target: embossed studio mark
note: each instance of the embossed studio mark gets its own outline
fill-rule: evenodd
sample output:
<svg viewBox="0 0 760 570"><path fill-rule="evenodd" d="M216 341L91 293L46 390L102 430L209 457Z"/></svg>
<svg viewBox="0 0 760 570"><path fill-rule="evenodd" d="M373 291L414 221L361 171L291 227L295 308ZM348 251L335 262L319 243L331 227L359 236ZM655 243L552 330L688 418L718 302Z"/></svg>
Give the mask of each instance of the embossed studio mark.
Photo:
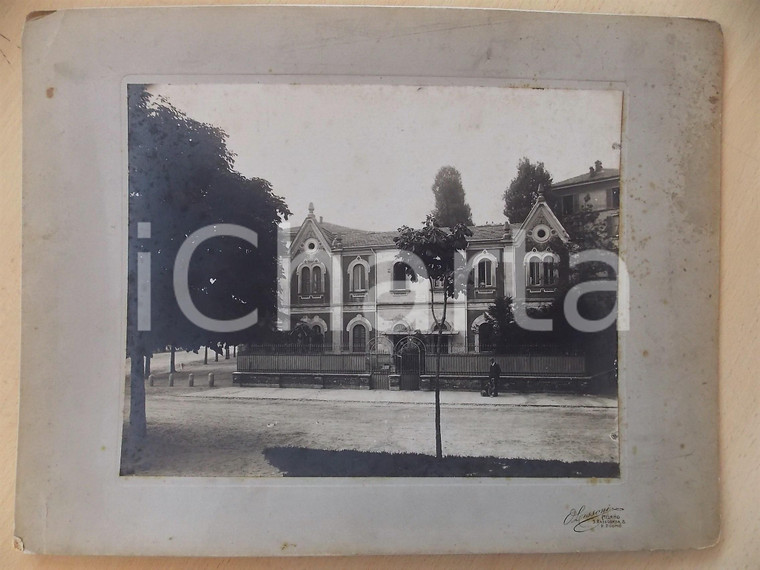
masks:
<svg viewBox="0 0 760 570"><path fill-rule="evenodd" d="M613 507L609 505L603 508L594 510L588 510L585 505L577 509L571 509L565 518L563 523L565 526L572 525L573 531L578 533L590 531L599 528L621 528L625 523L621 513L625 510L621 507Z"/></svg>

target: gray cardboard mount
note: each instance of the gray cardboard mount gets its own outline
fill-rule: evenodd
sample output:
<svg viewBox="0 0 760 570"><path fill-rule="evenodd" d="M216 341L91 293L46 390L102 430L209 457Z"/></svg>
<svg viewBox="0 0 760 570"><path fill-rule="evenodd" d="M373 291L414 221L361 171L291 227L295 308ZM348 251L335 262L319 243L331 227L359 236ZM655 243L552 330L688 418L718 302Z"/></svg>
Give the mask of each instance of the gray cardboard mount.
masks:
<svg viewBox="0 0 760 570"><path fill-rule="evenodd" d="M18 546L35 553L230 556L287 554L553 552L707 547L719 537L717 414L718 257L722 38L718 25L709 21L479 10L322 7L227 7L217 8L78 10L33 15L24 33L23 321L16 531ZM621 253L630 273L630 325L620 336L620 480L520 479L328 479L120 478L118 473L123 397L126 278L126 152L124 83L130 75L158 79L194 76L210 81L286 78L298 82L462 84L623 90ZM570 510L582 506L589 510L621 508L622 527L577 533L564 523Z"/></svg>

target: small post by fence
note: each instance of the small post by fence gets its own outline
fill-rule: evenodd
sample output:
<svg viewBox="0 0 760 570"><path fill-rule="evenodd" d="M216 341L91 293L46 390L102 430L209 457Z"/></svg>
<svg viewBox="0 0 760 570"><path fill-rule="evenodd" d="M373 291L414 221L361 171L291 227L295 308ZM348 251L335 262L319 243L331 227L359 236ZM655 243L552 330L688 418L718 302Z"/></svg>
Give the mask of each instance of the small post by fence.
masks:
<svg viewBox="0 0 760 570"><path fill-rule="evenodd" d="M194 385L194 375L193 373L189 373L188 376L188 385L189 387L193 387Z"/></svg>
<svg viewBox="0 0 760 570"><path fill-rule="evenodd" d="M149 386L154 386L154 378L153 374L150 374L148 378L149 384Z"/></svg>
<svg viewBox="0 0 760 570"><path fill-rule="evenodd" d="M169 376L169 386L172 387L174 386L174 373L170 373Z"/></svg>
<svg viewBox="0 0 760 570"><path fill-rule="evenodd" d="M208 374L208 383L209 387L214 387L214 373L212 372Z"/></svg>

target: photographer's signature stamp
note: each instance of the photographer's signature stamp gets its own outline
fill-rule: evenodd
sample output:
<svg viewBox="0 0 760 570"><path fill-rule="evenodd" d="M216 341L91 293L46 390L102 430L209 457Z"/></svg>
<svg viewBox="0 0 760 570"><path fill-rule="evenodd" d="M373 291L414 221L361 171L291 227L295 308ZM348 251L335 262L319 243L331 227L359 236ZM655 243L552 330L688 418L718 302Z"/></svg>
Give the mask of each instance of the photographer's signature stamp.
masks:
<svg viewBox="0 0 760 570"><path fill-rule="evenodd" d="M573 531L578 533L585 532L601 528L621 528L626 522L623 517L624 508L620 507L607 506L596 510L589 510L583 505L579 508L572 508L565 517L563 523L566 527L572 525Z"/></svg>

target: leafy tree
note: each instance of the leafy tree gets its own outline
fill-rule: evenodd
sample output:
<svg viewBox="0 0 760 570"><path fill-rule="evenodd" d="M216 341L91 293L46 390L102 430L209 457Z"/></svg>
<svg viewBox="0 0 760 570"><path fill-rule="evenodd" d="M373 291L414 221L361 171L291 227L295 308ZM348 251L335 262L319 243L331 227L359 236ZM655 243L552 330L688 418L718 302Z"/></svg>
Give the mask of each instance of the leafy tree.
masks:
<svg viewBox="0 0 760 570"><path fill-rule="evenodd" d="M196 351L201 347L250 341L261 327L273 321L276 315L277 269L277 223L290 214L283 200L274 194L269 183L261 179L248 179L233 170L233 155L226 147L226 134L219 128L193 120L162 98L153 97L143 85L130 85L128 92L128 156L129 178L128 294L127 348L132 364L129 438L137 441L146 435L144 378L143 362L154 350L168 346ZM203 330L188 319L179 307L174 291L173 272L178 250L192 233L204 227L223 223L235 224L258 233L257 247L239 238L228 236L213 237L200 243L191 257L188 282L191 299L199 311L210 319L227 320L243 316L257 308L259 324L242 331L220 333ZM137 330L137 260L139 252L150 253L150 273L151 325L149 331ZM138 233L138 223L150 223L150 237Z"/></svg>
<svg viewBox="0 0 760 570"><path fill-rule="evenodd" d="M551 188L552 176L545 168L543 162L532 163L526 156L519 160L517 175L510 183L503 196L505 202L504 213L512 223L520 223L524 221L539 196L539 186L545 193ZM549 200L551 196L547 193L545 197Z"/></svg>
<svg viewBox="0 0 760 570"><path fill-rule="evenodd" d="M609 212L594 210L590 202L590 196L586 195L579 212L567 215L561 220L571 237L571 251L575 253L591 249L606 250L618 254L618 241L609 216ZM617 363L617 345L618 339L616 322L606 329L595 333L576 333L582 341L588 356L587 360L591 373L615 369ZM594 291L581 296L578 302L578 313L588 320L597 320L605 317L614 309L618 296L616 291ZM597 280L609 280L617 278L614 271L608 264L600 262L588 262L576 266L569 277L570 285Z"/></svg>
<svg viewBox="0 0 760 570"><path fill-rule="evenodd" d="M438 172L433 183L432 190L435 197L435 207L433 211L433 215L441 226L448 227L453 227L460 223L468 226L473 225L471 209L465 200L465 196L460 173L456 168L449 166L444 166Z"/></svg>
<svg viewBox="0 0 760 570"><path fill-rule="evenodd" d="M601 249L618 253L618 241L612 230L610 212L606 210L595 210L591 204L590 195L586 194L579 211L559 217L560 221L566 229L570 235L573 248L577 251L592 249Z"/></svg>
<svg viewBox="0 0 760 570"><path fill-rule="evenodd" d="M412 253L425 265L430 291L430 306L437 337L435 352L436 357L435 402L436 458L442 459L442 450L440 416L440 353L449 299L466 290L466 282L455 278L456 260L457 253L466 250L468 237L472 236L471 230L464 224L457 224L446 232L432 215L428 215L421 229L415 229L405 226L399 228L399 235L393 239L398 249ZM418 275L409 265L405 264L405 271L412 281L417 281ZM442 309L439 317L436 313L436 296L442 297L441 301Z"/></svg>
<svg viewBox="0 0 760 570"><path fill-rule="evenodd" d="M504 297L497 297L492 305L491 304L485 314L486 322L492 326L495 339L495 344L494 348L497 354L506 354L510 345L513 341L517 340L515 321L513 311L513 299L509 296Z"/></svg>

